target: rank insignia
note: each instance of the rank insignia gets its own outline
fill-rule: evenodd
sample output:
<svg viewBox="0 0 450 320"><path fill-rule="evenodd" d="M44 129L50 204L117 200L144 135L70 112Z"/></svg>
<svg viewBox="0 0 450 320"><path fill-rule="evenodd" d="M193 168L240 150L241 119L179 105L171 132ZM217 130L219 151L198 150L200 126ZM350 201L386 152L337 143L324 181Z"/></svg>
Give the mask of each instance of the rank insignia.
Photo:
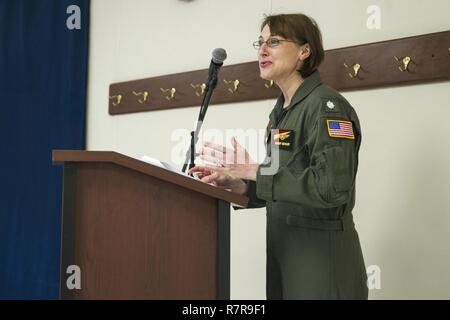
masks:
<svg viewBox="0 0 450 320"><path fill-rule="evenodd" d="M338 113L340 112L340 108L339 108L338 104L337 104L331 100L326 100L328 101L324 102L324 106L323 108L324 112L329 113Z"/></svg>
<svg viewBox="0 0 450 320"><path fill-rule="evenodd" d="M328 105L326 106L330 109L334 109L335 107L334 103L333 102L329 100L326 105Z"/></svg>

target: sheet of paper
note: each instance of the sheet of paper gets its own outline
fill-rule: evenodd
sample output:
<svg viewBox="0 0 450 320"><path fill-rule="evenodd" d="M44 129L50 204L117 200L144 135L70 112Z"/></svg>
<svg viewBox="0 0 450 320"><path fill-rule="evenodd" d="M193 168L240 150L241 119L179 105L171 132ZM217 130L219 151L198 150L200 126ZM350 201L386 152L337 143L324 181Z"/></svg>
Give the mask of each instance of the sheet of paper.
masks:
<svg viewBox="0 0 450 320"><path fill-rule="evenodd" d="M189 175L183 172L179 169L174 167L171 165L166 163L159 160L146 155L143 155L140 160L151 164L165 169L184 176L195 179L195 180L199 180L196 176L192 177Z"/></svg>

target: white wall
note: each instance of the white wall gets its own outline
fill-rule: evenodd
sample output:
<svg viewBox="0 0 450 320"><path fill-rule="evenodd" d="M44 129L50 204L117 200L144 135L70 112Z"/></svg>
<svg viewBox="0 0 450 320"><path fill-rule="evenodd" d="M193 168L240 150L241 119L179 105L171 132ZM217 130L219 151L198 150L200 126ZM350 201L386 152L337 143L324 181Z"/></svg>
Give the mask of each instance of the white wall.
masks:
<svg viewBox="0 0 450 320"><path fill-rule="evenodd" d="M442 31L450 29L449 0L433 0L432 5L419 0L343 0L265 1L255 0L239 1L197 0L192 2L133 0L92 0L91 9L87 147L91 150L112 150L137 157L145 154L171 162L171 150L175 142L169 141L173 131L180 128L191 130L199 108L188 108L114 116L108 115L108 87L110 83L207 68L213 48L222 47L228 49L227 65L256 60L256 53L250 44L257 38L263 13L303 12L315 18L322 30L326 49ZM344 94L357 110L362 124L363 136L357 185L357 203L354 212L367 266L378 265L381 269L381 290L370 290L370 299L450 298L450 196L450 141L450 81L442 83L350 92ZM232 213L231 298L236 299L265 299L265 216L263 208ZM261 101L228 105L216 105L209 108L204 128L231 128L264 129L274 101ZM378 5L381 10L381 30L369 30L366 26L367 15L366 10L369 5Z"/></svg>

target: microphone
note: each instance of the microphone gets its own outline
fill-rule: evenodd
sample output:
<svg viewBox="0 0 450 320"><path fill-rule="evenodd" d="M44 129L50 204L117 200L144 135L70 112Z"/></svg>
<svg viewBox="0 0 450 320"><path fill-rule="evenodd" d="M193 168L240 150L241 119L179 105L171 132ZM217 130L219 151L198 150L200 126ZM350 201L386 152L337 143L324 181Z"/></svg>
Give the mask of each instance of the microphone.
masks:
<svg viewBox="0 0 450 320"><path fill-rule="evenodd" d="M213 50L212 54L212 58L211 63L220 67L221 66L223 65L223 61L226 60L227 56L227 55L226 51L222 48L217 48ZM211 66L210 67L211 69Z"/></svg>
<svg viewBox="0 0 450 320"><path fill-rule="evenodd" d="M223 64L223 61L227 58L227 54L225 50L222 48L215 48L212 53L212 57L209 68L208 74L208 78L207 83L208 87L215 87L217 83L217 77L218 71Z"/></svg>

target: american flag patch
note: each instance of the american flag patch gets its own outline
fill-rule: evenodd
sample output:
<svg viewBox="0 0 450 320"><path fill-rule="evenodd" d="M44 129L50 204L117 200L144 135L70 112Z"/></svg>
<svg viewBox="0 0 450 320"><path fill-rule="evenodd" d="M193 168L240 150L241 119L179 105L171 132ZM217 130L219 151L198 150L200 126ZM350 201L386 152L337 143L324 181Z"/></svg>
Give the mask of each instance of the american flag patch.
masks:
<svg viewBox="0 0 450 320"><path fill-rule="evenodd" d="M351 139L355 139L352 122L339 120L325 120L327 121L327 125L328 131L330 137L341 138Z"/></svg>

